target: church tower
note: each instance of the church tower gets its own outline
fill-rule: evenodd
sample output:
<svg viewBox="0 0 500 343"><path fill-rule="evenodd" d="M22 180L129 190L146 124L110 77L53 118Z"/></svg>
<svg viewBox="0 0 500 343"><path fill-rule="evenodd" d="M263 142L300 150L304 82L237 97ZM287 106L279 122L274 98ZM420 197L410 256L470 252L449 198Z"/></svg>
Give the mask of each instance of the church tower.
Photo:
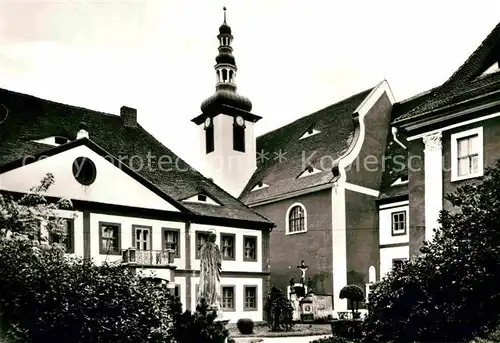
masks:
<svg viewBox="0 0 500 343"><path fill-rule="evenodd" d="M202 157L206 176L212 178L214 182L233 196L238 197L252 175L256 168L256 141L254 131L254 125L261 117L251 113L253 103L247 98L238 94L235 81L238 69L233 54L232 44L233 38L230 27L226 21L226 9L224 6L224 21L219 29L218 40L219 44L215 67L216 82L215 93L201 104L202 114L191 120L199 126L200 144Z"/></svg>

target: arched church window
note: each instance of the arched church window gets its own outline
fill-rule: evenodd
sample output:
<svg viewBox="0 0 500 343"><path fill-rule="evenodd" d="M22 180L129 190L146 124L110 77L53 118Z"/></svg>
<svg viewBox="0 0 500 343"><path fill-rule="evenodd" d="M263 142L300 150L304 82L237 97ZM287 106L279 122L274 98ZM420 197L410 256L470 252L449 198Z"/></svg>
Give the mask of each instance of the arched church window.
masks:
<svg viewBox="0 0 500 343"><path fill-rule="evenodd" d="M222 72L222 80L223 82L227 82L228 74L226 69L223 69Z"/></svg>
<svg viewBox="0 0 500 343"><path fill-rule="evenodd" d="M297 203L292 205L287 212L287 228L286 233L289 234L298 233L307 231L306 222L306 208L301 204Z"/></svg>

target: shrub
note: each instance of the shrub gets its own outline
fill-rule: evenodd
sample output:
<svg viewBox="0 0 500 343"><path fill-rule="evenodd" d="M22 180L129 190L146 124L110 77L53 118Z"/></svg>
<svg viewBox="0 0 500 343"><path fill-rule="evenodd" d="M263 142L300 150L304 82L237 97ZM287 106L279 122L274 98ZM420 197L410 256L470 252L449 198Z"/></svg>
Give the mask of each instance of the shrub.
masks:
<svg viewBox="0 0 500 343"><path fill-rule="evenodd" d="M350 301L352 312L353 318L354 320L357 316L354 314L358 312L357 311L359 306L359 302L364 300L364 296L363 291L359 286L355 285L348 285L344 287L341 290L339 295L340 299L346 299Z"/></svg>
<svg viewBox="0 0 500 343"><path fill-rule="evenodd" d="M316 340L309 342L312 343L351 343L346 338L340 337L336 335L331 335L333 336L317 339Z"/></svg>
<svg viewBox="0 0 500 343"><path fill-rule="evenodd" d="M350 340L361 339L363 335L363 329L361 320L356 320L343 319L337 320L331 322L332 329L332 333L337 336Z"/></svg>
<svg viewBox="0 0 500 343"><path fill-rule="evenodd" d="M271 329L271 331L289 331L293 326L293 307L291 301L277 288L273 286L264 307L264 311L266 312L266 316L268 325Z"/></svg>
<svg viewBox="0 0 500 343"><path fill-rule="evenodd" d="M254 323L252 319L248 319L244 318L245 319L239 319L237 322L237 326L241 334L248 335L252 334L253 333Z"/></svg>
<svg viewBox="0 0 500 343"><path fill-rule="evenodd" d="M147 282L142 282L130 269L117 265L106 264L97 266L90 262L79 259L66 259L59 248L48 246L37 246L29 239L2 239L0 243L0 303L2 310L0 321L4 330L5 338L13 342L115 342L160 341L168 337L168 311L172 297L164 291Z"/></svg>
<svg viewBox="0 0 500 343"><path fill-rule="evenodd" d="M493 168L487 168L482 183L461 185L455 192L445 197L454 206L456 211L442 211L440 215L441 229L436 231L433 242L424 244L421 250L422 255L392 272L375 286L368 303L368 314L365 320L366 341L374 342L407 341L461 342L470 340L481 332L490 330L497 325L500 302L500 289L497 284L500 274L500 227L500 162Z"/></svg>
<svg viewBox="0 0 500 343"><path fill-rule="evenodd" d="M176 343L224 343L229 334L229 333L224 324L220 321L216 321L217 315L215 311L208 311L209 307L206 302L202 300L201 304L197 307L196 312L192 313L189 311L182 312L178 311L174 315L174 320L173 337Z"/></svg>

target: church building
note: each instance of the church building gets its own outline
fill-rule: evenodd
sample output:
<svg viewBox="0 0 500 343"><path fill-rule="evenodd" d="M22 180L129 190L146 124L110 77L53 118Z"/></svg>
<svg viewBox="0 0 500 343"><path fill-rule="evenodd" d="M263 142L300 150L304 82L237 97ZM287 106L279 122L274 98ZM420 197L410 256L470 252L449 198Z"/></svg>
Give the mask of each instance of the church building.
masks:
<svg viewBox="0 0 500 343"><path fill-rule="evenodd" d="M253 133L260 117L251 114L250 100L237 94L234 78L237 70L230 44L233 38L230 29L224 25L219 34L220 46L215 68L218 80L216 93L201 106L203 114L193 120L200 128L201 153L208 167L208 176L247 205L277 225L270 234L271 283L285 291L292 278L299 282L301 272L296 268L304 259L314 292L332 295L334 313L347 310L347 302L339 298L340 289L349 284L358 284L368 297L371 286L403 261L417 255L423 240L432 240L432 230L438 227L437 220L440 208L450 208L443 196L465 181L480 182L485 167L500 158L498 115L500 32L498 25L465 63L443 85L397 103L386 79L375 86L258 137Z"/></svg>

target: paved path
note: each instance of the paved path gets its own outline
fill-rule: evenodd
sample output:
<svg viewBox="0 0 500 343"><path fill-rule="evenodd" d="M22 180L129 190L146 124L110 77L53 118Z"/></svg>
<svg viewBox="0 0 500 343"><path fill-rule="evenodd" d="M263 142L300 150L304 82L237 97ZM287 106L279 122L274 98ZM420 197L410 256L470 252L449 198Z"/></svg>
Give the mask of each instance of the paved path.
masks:
<svg viewBox="0 0 500 343"><path fill-rule="evenodd" d="M317 335L315 336L284 337L264 337L262 343L308 343L314 340L325 337L329 337L331 335Z"/></svg>

